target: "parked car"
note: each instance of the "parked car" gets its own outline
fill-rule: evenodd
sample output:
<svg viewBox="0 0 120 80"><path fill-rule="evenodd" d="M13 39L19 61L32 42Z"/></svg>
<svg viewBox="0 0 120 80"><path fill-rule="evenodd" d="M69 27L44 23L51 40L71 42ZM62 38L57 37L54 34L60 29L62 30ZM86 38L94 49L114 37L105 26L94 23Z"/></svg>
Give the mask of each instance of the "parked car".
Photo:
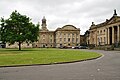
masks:
<svg viewBox="0 0 120 80"><path fill-rule="evenodd" d="M71 48L73 49L79 49L79 46L75 46L73 47Z"/></svg>
<svg viewBox="0 0 120 80"><path fill-rule="evenodd" d="M72 50L73 49L76 47L72 46Z"/></svg>
<svg viewBox="0 0 120 80"><path fill-rule="evenodd" d="M63 46L64 49L68 48L66 47L68 46Z"/></svg>
<svg viewBox="0 0 120 80"><path fill-rule="evenodd" d="M79 49L87 49L87 46L79 46Z"/></svg>

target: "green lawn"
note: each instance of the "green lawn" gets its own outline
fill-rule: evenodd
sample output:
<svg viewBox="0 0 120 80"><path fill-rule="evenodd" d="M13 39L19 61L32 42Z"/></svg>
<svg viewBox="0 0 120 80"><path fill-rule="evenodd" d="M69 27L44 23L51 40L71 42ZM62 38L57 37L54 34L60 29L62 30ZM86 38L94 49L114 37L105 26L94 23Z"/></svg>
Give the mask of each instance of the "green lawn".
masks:
<svg viewBox="0 0 120 80"><path fill-rule="evenodd" d="M17 49L0 49L0 66L4 66L17 65L21 65L36 64L47 64L52 63L50 64L54 63L65 62L69 62L74 61L87 59L94 58L102 55L100 54L98 54L94 52L86 52L78 50L69 50L55 49L47 48L49 49L33 48L31 49L22 49L22 51L18 51Z"/></svg>

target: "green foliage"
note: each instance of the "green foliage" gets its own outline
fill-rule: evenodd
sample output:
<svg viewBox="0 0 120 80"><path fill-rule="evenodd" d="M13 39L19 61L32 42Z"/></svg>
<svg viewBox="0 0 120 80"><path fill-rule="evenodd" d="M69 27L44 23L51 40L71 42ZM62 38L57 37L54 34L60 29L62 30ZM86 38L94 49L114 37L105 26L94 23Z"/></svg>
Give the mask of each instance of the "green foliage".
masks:
<svg viewBox="0 0 120 80"><path fill-rule="evenodd" d="M13 43L18 42L19 44L19 50L21 50L21 43L26 42L32 42L37 41L38 34L39 30L39 25L37 24L38 25L34 25L31 21L30 23L31 19L25 15L22 15L16 11L15 11L9 16L11 17L7 19L1 18L1 31L0 29L1 36L1 40L4 42L9 42L11 44L15 44Z"/></svg>
<svg viewBox="0 0 120 80"><path fill-rule="evenodd" d="M94 52L90 52L77 50L66 50L56 49L46 48L48 49L42 48L44 49L38 48L33 48L29 49L24 49L20 51L19 51L15 49L0 49L0 66L4 66L17 65L22 65L37 64L50 64L64 62L69 62L83 60L94 58L101 56L101 55Z"/></svg>

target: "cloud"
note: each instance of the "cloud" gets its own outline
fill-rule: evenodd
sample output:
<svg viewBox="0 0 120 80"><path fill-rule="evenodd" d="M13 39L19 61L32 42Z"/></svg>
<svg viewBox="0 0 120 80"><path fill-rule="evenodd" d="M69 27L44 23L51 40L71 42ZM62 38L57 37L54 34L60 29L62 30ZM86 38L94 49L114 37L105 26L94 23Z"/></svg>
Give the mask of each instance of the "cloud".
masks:
<svg viewBox="0 0 120 80"><path fill-rule="evenodd" d="M21 13L21 14L26 15L30 17L34 23L40 22L41 24L41 20L43 16L46 16L48 28L50 30L54 30L58 27L61 27L67 24L71 24L81 29L81 34L85 34L84 33L90 26L93 21L97 24L105 21L107 17L109 19L113 14L113 10L116 9L117 9L117 11L120 15L120 9L119 5L120 1L118 0L1 0L0 3L0 17L4 16L5 18L9 17L9 16L12 12L12 11L16 10Z"/></svg>

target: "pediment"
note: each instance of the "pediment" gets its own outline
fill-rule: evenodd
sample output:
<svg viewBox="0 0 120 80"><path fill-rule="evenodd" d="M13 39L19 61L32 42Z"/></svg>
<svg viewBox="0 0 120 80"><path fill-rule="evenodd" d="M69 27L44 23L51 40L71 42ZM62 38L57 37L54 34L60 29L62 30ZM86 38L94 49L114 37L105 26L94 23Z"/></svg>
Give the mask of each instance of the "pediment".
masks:
<svg viewBox="0 0 120 80"><path fill-rule="evenodd" d="M118 22L120 22L120 17L118 16L114 16L106 23L108 24L112 24Z"/></svg>

